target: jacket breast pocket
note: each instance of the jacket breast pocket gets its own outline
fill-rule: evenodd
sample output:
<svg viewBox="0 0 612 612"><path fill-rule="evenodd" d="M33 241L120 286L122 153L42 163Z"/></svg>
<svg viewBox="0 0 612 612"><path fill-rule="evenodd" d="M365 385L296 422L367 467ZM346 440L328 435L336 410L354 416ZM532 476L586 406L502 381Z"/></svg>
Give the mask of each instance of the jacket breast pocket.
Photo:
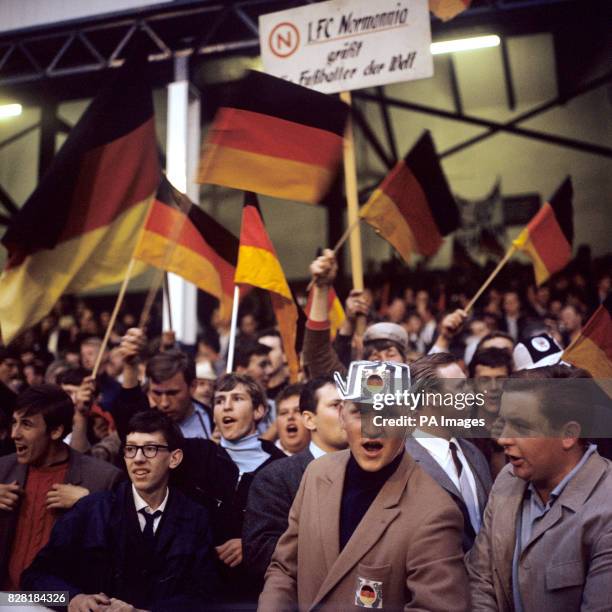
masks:
<svg viewBox="0 0 612 612"><path fill-rule="evenodd" d="M385 605L385 600L389 595L388 591L391 572L391 565L386 565L376 566L363 564L359 564L357 568L357 576L355 588L355 596L354 605L359 608L382 609Z"/></svg>
<svg viewBox="0 0 612 612"><path fill-rule="evenodd" d="M546 569L546 586L549 591L579 586L584 584L585 580L585 573L583 561L570 561L557 564L551 566Z"/></svg>

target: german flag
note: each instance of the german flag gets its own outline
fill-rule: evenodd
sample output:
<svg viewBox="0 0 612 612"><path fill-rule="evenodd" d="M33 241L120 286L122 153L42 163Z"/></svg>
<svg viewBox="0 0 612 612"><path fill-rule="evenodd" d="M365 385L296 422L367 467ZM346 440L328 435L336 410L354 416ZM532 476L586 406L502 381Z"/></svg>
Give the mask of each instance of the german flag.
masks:
<svg viewBox="0 0 612 612"><path fill-rule="evenodd" d="M573 208L572 204L573 190L571 178L567 177L548 203L544 204L538 212L513 242L514 246L525 253L532 259L537 285L541 285L554 273L564 268L571 259L574 230L573 225Z"/></svg>
<svg viewBox="0 0 612 612"><path fill-rule="evenodd" d="M360 216L370 224L384 238L393 245L406 262L410 262L411 252L417 252L425 256L433 256L441 246L443 237L457 228L460 222L459 212L439 162L430 132L426 131L402 161L398 162L375 191L360 212Z"/></svg>
<svg viewBox="0 0 612 612"><path fill-rule="evenodd" d="M0 279L0 322L3 341L8 343L25 329L35 324L49 312L62 294L80 292L120 282L124 277L150 202L159 185L160 175L151 90L144 65L126 62L113 84L94 99L70 134L37 188L14 219L2 241L8 252L8 263ZM145 269L138 265L135 274Z"/></svg>
<svg viewBox="0 0 612 612"><path fill-rule="evenodd" d="M203 148L198 180L202 183L211 183L286 199L316 204L322 200L330 188L342 159L343 136L349 109L347 105L332 97L259 72L251 71L238 85L232 100L218 110Z"/></svg>
<svg viewBox="0 0 612 612"><path fill-rule="evenodd" d="M437 17L443 21L447 21L455 17L467 9L471 5L471 0L429 0L429 10Z"/></svg>
<svg viewBox="0 0 612 612"><path fill-rule="evenodd" d="M577 367L587 370L594 378L603 379L612 379L612 293L598 308L583 328L580 335L573 341L563 354L562 359Z"/></svg>
<svg viewBox="0 0 612 612"><path fill-rule="evenodd" d="M345 313L341 303L333 287L330 286L328 292L327 300L328 304L328 318L330 325L330 333L332 340L337 335L338 330L346 319ZM314 286L308 294L307 302L305 308L305 314L309 319L312 305Z"/></svg>
<svg viewBox="0 0 612 612"><path fill-rule="evenodd" d="M188 197L174 188L164 176L155 198L150 206L147 218L133 256L138 259L158 268L177 274L218 299L222 317L229 318L231 314L234 280L238 255L238 239L204 211L190 201Z"/></svg>
<svg viewBox="0 0 612 612"><path fill-rule="evenodd" d="M297 382L299 363L295 349L297 332L298 311L273 245L267 233L255 194L246 192L243 211L238 259L235 277L235 284L242 283L261 288L269 292L274 312L277 319L292 382Z"/></svg>

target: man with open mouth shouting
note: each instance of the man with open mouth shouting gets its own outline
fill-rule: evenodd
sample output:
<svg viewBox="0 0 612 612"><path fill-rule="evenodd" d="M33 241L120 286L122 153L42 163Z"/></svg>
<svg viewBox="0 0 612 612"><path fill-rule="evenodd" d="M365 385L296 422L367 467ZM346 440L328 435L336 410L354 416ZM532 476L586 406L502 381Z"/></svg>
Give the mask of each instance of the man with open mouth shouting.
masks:
<svg viewBox="0 0 612 612"><path fill-rule="evenodd" d="M561 365L554 365L516 372L507 383L502 396L500 414L504 424L498 442L503 448L510 462L497 477L486 508L483 525L467 558L474 611L518 612L612 610L612 467L612 463L598 454L596 445L588 442L589 433L600 434L605 422L596 423L592 417L596 403L590 393L597 387L585 371Z"/></svg>
<svg viewBox="0 0 612 612"><path fill-rule="evenodd" d="M470 609L466 574L461 549L462 517L455 504L415 463L404 449L405 431L374 426L371 414L362 414L371 407L345 401L340 410L340 421L347 435L349 450L328 454L313 462L307 468L289 515L289 527L279 540L266 575L265 587L259 601L259 610L263 612L295 609L344 610L358 607L391 610L466 611Z"/></svg>
<svg viewBox="0 0 612 612"><path fill-rule="evenodd" d="M111 489L122 479L121 471L105 462L84 455L68 447L62 440L72 431L74 405L69 396L57 385L44 384L31 387L19 394L12 417L11 436L17 452L0 458L0 588L14 590L18 588L23 570L28 567L38 552L47 542L57 519L80 499L90 493Z"/></svg>

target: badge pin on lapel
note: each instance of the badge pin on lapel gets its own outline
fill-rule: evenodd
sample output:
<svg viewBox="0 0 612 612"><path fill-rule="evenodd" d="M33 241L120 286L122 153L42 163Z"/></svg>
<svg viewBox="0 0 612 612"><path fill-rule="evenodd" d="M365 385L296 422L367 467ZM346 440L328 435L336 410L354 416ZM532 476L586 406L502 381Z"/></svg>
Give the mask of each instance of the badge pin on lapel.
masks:
<svg viewBox="0 0 612 612"><path fill-rule="evenodd" d="M357 584L357 588L355 594L355 605L362 608L379 609L383 608L383 590L382 592L383 583L379 581L370 580L362 577L358 577Z"/></svg>

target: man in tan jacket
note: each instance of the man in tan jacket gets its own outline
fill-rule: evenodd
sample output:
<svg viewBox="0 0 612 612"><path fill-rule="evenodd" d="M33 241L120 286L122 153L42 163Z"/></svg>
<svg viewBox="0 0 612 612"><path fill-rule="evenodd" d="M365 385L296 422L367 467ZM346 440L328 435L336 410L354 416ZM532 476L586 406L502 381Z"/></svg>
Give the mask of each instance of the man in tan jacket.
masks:
<svg viewBox="0 0 612 612"><path fill-rule="evenodd" d="M363 608L431 612L461 612L470 610L467 577L462 558L461 541L463 522L460 512L446 493L420 469L404 450L405 429L374 427L371 416L362 415L359 405L346 401L340 410L341 423L347 434L349 450L327 455L311 463L307 469L290 512L288 529L279 540L266 576L265 586L259 601L259 612L280 612L286 610L327 610L335 612Z"/></svg>

